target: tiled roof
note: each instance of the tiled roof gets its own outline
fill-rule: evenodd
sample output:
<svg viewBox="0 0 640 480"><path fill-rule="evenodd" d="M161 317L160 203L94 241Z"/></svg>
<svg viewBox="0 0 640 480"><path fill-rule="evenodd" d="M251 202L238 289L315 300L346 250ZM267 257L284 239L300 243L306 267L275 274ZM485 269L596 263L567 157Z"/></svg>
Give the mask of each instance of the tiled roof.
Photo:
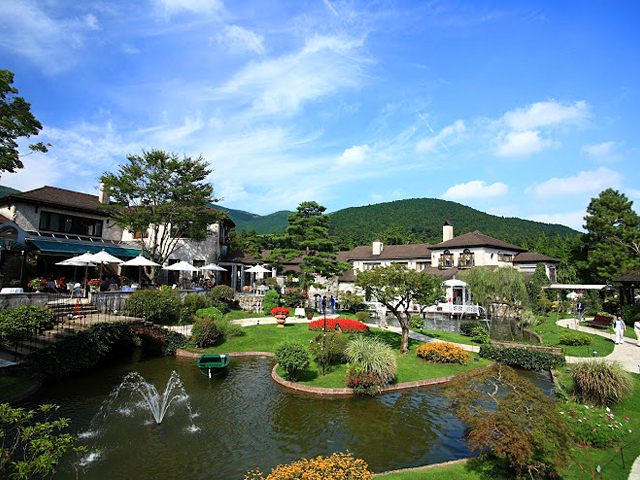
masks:
<svg viewBox="0 0 640 480"><path fill-rule="evenodd" d="M31 204L46 205L59 208L84 211L104 215L106 214L99 210L97 206L101 205L97 196L49 186L45 186L40 188L20 193L11 194L0 199L0 204L9 204L17 202L21 202Z"/></svg>
<svg viewBox="0 0 640 480"><path fill-rule="evenodd" d="M630 273L621 276L613 280L613 282L620 283L640 283L640 276L636 274Z"/></svg>
<svg viewBox="0 0 640 480"><path fill-rule="evenodd" d="M525 252L527 249L493 238L478 231L474 231L454 238L450 240L434 245L430 248L433 250L443 250L451 248L460 248L485 246L514 251Z"/></svg>
<svg viewBox="0 0 640 480"><path fill-rule="evenodd" d="M425 243L421 244L397 245L384 245L381 255L373 255L373 249L372 245L364 246L355 247L352 251L346 253L345 261L364 260L395 260L404 259L408 260L415 259L430 259L431 255L430 244Z"/></svg>
<svg viewBox="0 0 640 480"><path fill-rule="evenodd" d="M544 255L540 254L536 252L523 252L516 255L513 260L513 263L560 263L560 260Z"/></svg>

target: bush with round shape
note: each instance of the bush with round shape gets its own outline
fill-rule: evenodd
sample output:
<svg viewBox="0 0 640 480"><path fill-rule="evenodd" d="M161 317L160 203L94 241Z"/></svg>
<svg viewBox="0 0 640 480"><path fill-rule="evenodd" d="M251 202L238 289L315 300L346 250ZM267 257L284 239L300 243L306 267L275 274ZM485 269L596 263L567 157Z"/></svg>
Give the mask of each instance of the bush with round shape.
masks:
<svg viewBox="0 0 640 480"><path fill-rule="evenodd" d="M210 306L215 308L219 311L224 315L230 312L231 310L228 304L219 300L211 300L211 304Z"/></svg>
<svg viewBox="0 0 640 480"><path fill-rule="evenodd" d="M416 355L426 361L440 364L451 363L457 363L463 365L467 365L470 355L467 351L450 343L444 342L433 342L423 344L417 347L416 351Z"/></svg>
<svg viewBox="0 0 640 480"><path fill-rule="evenodd" d="M421 316L417 315L412 315L410 319L410 328L415 329L419 329L424 327L424 320Z"/></svg>
<svg viewBox="0 0 640 480"><path fill-rule="evenodd" d="M143 290L134 292L125 302L125 309L133 316L141 318L145 320L160 324L167 325L178 323L181 317L182 307L179 294L171 289L163 289L161 290Z"/></svg>
<svg viewBox="0 0 640 480"><path fill-rule="evenodd" d="M57 323L51 310L45 307L30 305L22 305L17 307L3 309L0 313L0 343L14 344L22 340L32 336L36 336L51 328Z"/></svg>
<svg viewBox="0 0 640 480"><path fill-rule="evenodd" d="M282 300L283 305L287 307L294 308L301 307L308 301L308 296L307 292L296 288L291 288L286 290Z"/></svg>
<svg viewBox="0 0 640 480"><path fill-rule="evenodd" d="M277 290L270 290L265 293L263 301L263 312L267 315L269 315L272 309L279 306L280 302L280 296Z"/></svg>
<svg viewBox="0 0 640 480"><path fill-rule="evenodd" d="M244 480L287 480L302 479L325 480L373 480L374 474L368 470L368 465L363 460L355 458L349 453L343 453L337 452L328 457L324 457L319 456L312 459L302 459L287 465L280 465L273 469L266 477L258 470L250 471L245 475Z"/></svg>
<svg viewBox="0 0 640 480"><path fill-rule="evenodd" d="M572 346L586 346L590 344L592 340L590 336L575 332L568 332L559 336L559 344L563 345Z"/></svg>
<svg viewBox="0 0 640 480"><path fill-rule="evenodd" d="M233 304L235 295L233 290L231 287L224 285L218 285L211 289L210 295L213 300L219 300L229 305Z"/></svg>
<svg viewBox="0 0 640 480"><path fill-rule="evenodd" d="M604 407L618 403L633 391L633 379L630 373L626 371L620 362L608 362L604 360L590 360L577 363L572 366L571 373L574 389L573 393L578 402Z"/></svg>
<svg viewBox="0 0 640 480"><path fill-rule="evenodd" d="M193 324L191 335L192 340L196 347L205 348L213 345L217 342L221 335L215 320L212 318L197 318Z"/></svg>
<svg viewBox="0 0 640 480"><path fill-rule="evenodd" d="M183 308L185 317L190 319L194 315L197 310L206 308L212 305L212 300L205 295L201 295L196 293L197 294L188 294L184 299Z"/></svg>
<svg viewBox="0 0 640 480"><path fill-rule="evenodd" d="M369 321L370 320L370 316L368 312L362 311L360 311L355 314L357 320L364 323Z"/></svg>
<svg viewBox="0 0 640 480"><path fill-rule="evenodd" d="M275 355L275 361L284 369L286 378L291 381L297 381L301 373L309 367L310 362L308 349L304 344L292 341L288 341L277 346L274 353Z"/></svg>
<svg viewBox="0 0 640 480"><path fill-rule="evenodd" d="M267 277L264 281L265 284L271 289L278 290L281 288L276 278L272 277Z"/></svg>
<svg viewBox="0 0 640 480"><path fill-rule="evenodd" d="M345 352L348 341L347 337L344 334L336 332L327 332L326 335L320 334L316 336L310 344L310 350L319 366L328 367L333 364L342 363L345 358Z"/></svg>
<svg viewBox="0 0 640 480"><path fill-rule="evenodd" d="M380 385L386 385L390 383L395 379L397 370L396 354L390 345L378 339L374 338L357 336L351 340L347 346L346 352L347 360L352 367L358 366L362 368L363 373L374 376L378 381Z"/></svg>
<svg viewBox="0 0 640 480"><path fill-rule="evenodd" d="M349 291L340 294L339 303L341 308L352 313L355 313L362 310L366 307L362 296Z"/></svg>

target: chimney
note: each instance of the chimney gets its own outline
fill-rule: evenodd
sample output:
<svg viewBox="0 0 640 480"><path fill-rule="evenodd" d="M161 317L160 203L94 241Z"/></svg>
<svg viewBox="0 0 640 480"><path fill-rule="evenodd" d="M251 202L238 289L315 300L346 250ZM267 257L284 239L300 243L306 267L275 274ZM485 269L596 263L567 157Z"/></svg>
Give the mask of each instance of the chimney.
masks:
<svg viewBox="0 0 640 480"><path fill-rule="evenodd" d="M100 204L109 204L110 200L108 190L109 189L104 186L104 183L100 183L99 192L99 196L98 196Z"/></svg>
<svg viewBox="0 0 640 480"><path fill-rule="evenodd" d="M373 241L372 252L373 255L381 255L382 252L384 247L383 248L383 243L378 239L377 239Z"/></svg>
<svg viewBox="0 0 640 480"><path fill-rule="evenodd" d="M448 220L444 223L443 230L443 242L445 242L454 238L454 234L453 227L449 220Z"/></svg>

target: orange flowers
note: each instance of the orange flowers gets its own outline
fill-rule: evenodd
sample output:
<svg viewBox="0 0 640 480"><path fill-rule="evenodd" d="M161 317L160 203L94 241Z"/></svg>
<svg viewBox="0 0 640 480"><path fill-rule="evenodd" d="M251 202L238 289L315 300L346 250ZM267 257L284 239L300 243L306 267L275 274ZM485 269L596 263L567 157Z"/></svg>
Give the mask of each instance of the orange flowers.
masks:
<svg viewBox="0 0 640 480"><path fill-rule="evenodd" d="M271 473L265 477L259 470L249 472L245 475L244 480L291 480L304 478L306 480L372 480L374 476L368 469L368 465L363 460L355 458L349 453L339 453L333 453L330 457L324 458L320 456L312 460L302 459L287 465L280 465L273 469Z"/></svg>
<svg viewBox="0 0 640 480"><path fill-rule="evenodd" d="M470 355L467 351L450 343L442 342L434 342L421 345L416 349L417 356L427 361L438 363L458 363L462 365L467 365Z"/></svg>

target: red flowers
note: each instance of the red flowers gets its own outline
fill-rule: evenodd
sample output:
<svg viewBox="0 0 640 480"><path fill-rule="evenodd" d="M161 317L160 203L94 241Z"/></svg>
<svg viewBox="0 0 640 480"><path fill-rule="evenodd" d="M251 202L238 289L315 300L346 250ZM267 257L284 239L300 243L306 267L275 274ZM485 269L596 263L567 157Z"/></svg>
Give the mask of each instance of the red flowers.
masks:
<svg viewBox="0 0 640 480"><path fill-rule="evenodd" d="M275 307L271 310L271 314L274 316L283 315L288 316L290 312L290 310L288 308L284 307Z"/></svg>
<svg viewBox="0 0 640 480"><path fill-rule="evenodd" d="M358 321L344 318L340 318L336 319L326 319L326 330L335 330L339 329L346 333L361 333L369 331L369 327L363 323ZM313 331L322 331L325 322L324 318L323 319L315 320L309 323L309 329Z"/></svg>

